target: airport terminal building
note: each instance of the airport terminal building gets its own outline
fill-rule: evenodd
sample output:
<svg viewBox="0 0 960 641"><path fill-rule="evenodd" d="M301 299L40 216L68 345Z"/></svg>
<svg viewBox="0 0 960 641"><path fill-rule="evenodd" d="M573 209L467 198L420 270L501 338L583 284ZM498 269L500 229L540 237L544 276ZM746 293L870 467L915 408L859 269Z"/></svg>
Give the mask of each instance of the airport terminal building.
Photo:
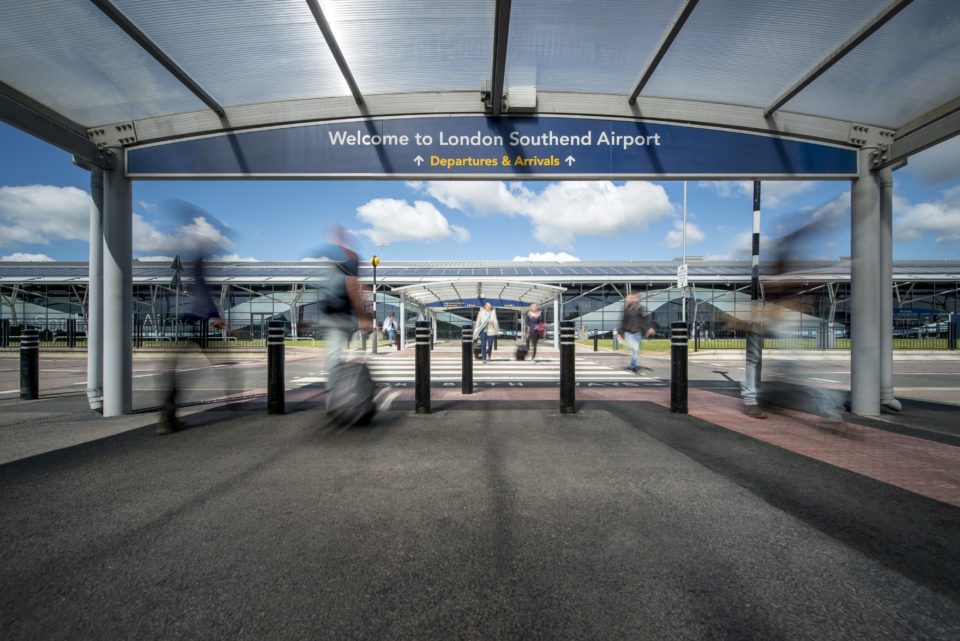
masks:
<svg viewBox="0 0 960 641"><path fill-rule="evenodd" d="M619 326L625 295L636 293L657 327L660 338L668 335L670 323L685 316L704 348L742 348L742 322L750 310L750 261L706 261L689 259L689 284L684 297L677 285L678 261L560 262L381 262L376 271L376 311L379 325L391 313L405 326L404 340L411 338L416 319L431 319L438 339L457 339L474 317L477 308L489 299L497 308L504 336L513 337L520 331L522 311L533 301L541 305L553 339L555 320L574 320L581 340L597 334L610 337ZM323 262L236 262L206 264L207 281L213 298L228 323L231 344L262 343L269 320L284 320L288 338L309 342L322 336L322 301L331 264ZM807 261L793 264L787 274L773 274L769 267L761 266L761 297L776 311L785 347L849 349L850 299L850 262L843 259L836 261ZM38 328L45 344L59 345L83 343L87 313L88 265L81 262L20 263L0 263L0 318L7 346L23 326ZM894 311L890 323L895 348L946 349L948 315L959 312L960 261L895 261L893 267ZM187 286L176 286L176 271L169 263L135 261L133 272L134 337L144 347L193 335L199 328L182 326L177 320L190 295ZM372 295L374 284L374 269L368 264L361 266L361 281ZM188 262L180 275L180 282L190 284L192 269Z"/></svg>

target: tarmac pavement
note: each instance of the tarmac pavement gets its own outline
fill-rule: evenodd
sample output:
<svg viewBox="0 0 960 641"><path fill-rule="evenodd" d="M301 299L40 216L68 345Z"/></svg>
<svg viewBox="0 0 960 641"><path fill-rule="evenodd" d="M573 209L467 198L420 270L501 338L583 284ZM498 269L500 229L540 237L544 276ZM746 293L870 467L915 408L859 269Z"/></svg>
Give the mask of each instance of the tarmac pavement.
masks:
<svg viewBox="0 0 960 641"><path fill-rule="evenodd" d="M267 417L262 395L223 404L224 376L214 362L185 375L197 398L182 413L190 429L163 437L154 434L153 377L146 366L138 382L141 413L105 420L90 412L69 374L40 401L0 400L0 638L7 639L761 639L960 639L960 508L798 452L771 427L796 430L790 409L763 428L776 437L723 427L730 389L696 389L704 419L671 413L659 403L664 387L588 387L578 392L579 413L561 416L548 388L484 388L470 401L453 391L435 390L434 414L414 415L409 390L385 388L380 397L392 399L370 428L343 430L328 426L322 410L322 384L308 384L288 391L288 415ZM913 457L914 443L954 456L957 446L929 436L935 427L952 436L935 415L917 434L876 438L872 427L852 426L860 437L799 431L804 443L823 442L829 449L886 445L898 459ZM263 362L253 355L232 361L240 386L260 379ZM316 362L307 357L288 366L307 376ZM650 359L650 378L657 378L663 363Z"/></svg>

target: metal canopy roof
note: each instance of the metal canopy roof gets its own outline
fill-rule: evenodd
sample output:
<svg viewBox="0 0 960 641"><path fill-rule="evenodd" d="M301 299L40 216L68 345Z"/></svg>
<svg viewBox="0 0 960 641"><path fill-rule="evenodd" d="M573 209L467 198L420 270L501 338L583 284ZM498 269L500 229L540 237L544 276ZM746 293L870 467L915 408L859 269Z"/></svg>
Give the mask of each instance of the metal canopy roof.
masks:
<svg viewBox="0 0 960 641"><path fill-rule="evenodd" d="M407 262L381 263L378 268L378 283L381 288L391 288L413 284L433 287L438 283L454 281L474 282L474 295L476 283L508 281L524 287L532 283L594 284L603 283L676 283L676 261L638 261L551 263L534 263L459 261L455 262ZM208 263L204 264L209 283L263 284L268 285L321 284L329 265L298 262L274 263ZM40 283L85 284L89 276L88 264L84 262L0 262L0 286L28 285ZM893 261L894 280L923 281L960 281L960 260L924 261ZM697 282L749 282L751 275L750 260L742 261L705 261L688 263L690 279ZM812 281L847 281L851 277L849 260L836 261L802 261L792 266L792 273ZM167 263L133 261L133 282L140 284L168 284L174 272ZM361 264L360 276L363 283L372 283L372 267ZM761 264L761 276L773 275L771 264Z"/></svg>
<svg viewBox="0 0 960 641"><path fill-rule="evenodd" d="M884 162L890 164L960 132L960 4L954 0L813 0L459 0L167 0L155 3L138 0L0 0L0 118L102 167L111 161L98 147L128 146L199 134L343 118L420 114L508 113L511 88L536 87L536 113L641 118L777 133L850 145L891 144Z"/></svg>
<svg viewBox="0 0 960 641"><path fill-rule="evenodd" d="M484 300L518 301L527 304L533 303L542 304L551 301L564 291L564 287L532 282L514 281L503 279L488 278L478 279L463 278L451 281L422 283L394 289L393 293L403 294L408 299L423 305L461 301Z"/></svg>

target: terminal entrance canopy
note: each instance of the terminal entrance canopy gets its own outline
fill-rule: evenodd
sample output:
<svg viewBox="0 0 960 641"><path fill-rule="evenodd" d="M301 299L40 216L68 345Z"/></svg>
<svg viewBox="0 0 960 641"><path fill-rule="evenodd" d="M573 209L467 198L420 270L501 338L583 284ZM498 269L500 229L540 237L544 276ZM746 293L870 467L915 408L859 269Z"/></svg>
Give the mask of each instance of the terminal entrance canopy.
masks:
<svg viewBox="0 0 960 641"><path fill-rule="evenodd" d="M91 264L104 265L89 281L102 295L103 383L104 415L130 413L132 392L131 324L132 218L131 178L313 177L626 179L701 177L757 180L795 177L851 180L853 334L851 404L854 413L879 414L880 364L877 346L890 302L893 171L912 155L960 133L960 4L954 0L767 0L643 0L601 3L536 0L269 0L252 2L94 0L70 2L0 2L0 119L70 152L81 166L91 168ZM893 360L885 343L884 363Z"/></svg>

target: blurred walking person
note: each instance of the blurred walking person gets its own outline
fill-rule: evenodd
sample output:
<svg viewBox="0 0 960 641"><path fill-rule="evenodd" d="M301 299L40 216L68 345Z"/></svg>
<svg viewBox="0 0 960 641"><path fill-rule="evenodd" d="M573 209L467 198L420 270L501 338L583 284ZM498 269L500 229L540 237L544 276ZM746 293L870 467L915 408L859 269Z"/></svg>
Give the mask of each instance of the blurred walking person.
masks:
<svg viewBox="0 0 960 641"><path fill-rule="evenodd" d="M399 345L396 340L397 338L397 322L394 314L391 312L384 322L383 330L389 343L392 345L396 344L399 351Z"/></svg>
<svg viewBox="0 0 960 641"><path fill-rule="evenodd" d="M180 255L175 263L176 273L174 286L179 289L182 285L186 294L178 309L177 322L191 327L191 335L186 350L177 344L172 361L168 367L166 390L156 431L161 436L185 429L186 424L177 418L178 391L182 391L182 381L178 381L177 370L187 355L206 354L208 331L211 326L220 331L227 326L212 298L206 279L205 263L208 256L224 250L224 245L232 243L231 232L226 226L209 213L187 202L173 200L163 204L168 214L182 229L190 227L203 228L206 232L202 240L186 241L180 251L192 264L190 276L183 284L179 281ZM225 393L233 391L229 382L225 384ZM232 377L228 372L221 380L230 381Z"/></svg>
<svg viewBox="0 0 960 641"><path fill-rule="evenodd" d="M545 325L541 320L542 313L538 308L537 303L531 303L525 315L523 331L527 350L530 355L531 362L535 362L537 351L537 346L540 339L545 337L540 332L545 333Z"/></svg>
<svg viewBox="0 0 960 641"><path fill-rule="evenodd" d="M478 336L480 341L480 346L481 358L484 363L488 363L491 357L494 341L499 332L499 326L496 312L491 302L487 301L479 312L474 327L474 336Z"/></svg>
<svg viewBox="0 0 960 641"><path fill-rule="evenodd" d="M645 314L636 294L631 293L626 297L624 311L620 326L620 338L626 342L631 351L630 371L637 373L640 368L639 362L643 339L654 335L655 329Z"/></svg>
<svg viewBox="0 0 960 641"><path fill-rule="evenodd" d="M335 225L331 230L329 235L330 245L321 253L333 263L333 268L326 282L322 307L323 315L321 322L325 339L327 344L326 365L328 381L332 381L336 376L336 370L343 358L343 352L348 348L350 339L358 330L363 333L372 331L373 325L365 304L359 280L359 260L357 254L350 248L348 235L342 227Z"/></svg>

